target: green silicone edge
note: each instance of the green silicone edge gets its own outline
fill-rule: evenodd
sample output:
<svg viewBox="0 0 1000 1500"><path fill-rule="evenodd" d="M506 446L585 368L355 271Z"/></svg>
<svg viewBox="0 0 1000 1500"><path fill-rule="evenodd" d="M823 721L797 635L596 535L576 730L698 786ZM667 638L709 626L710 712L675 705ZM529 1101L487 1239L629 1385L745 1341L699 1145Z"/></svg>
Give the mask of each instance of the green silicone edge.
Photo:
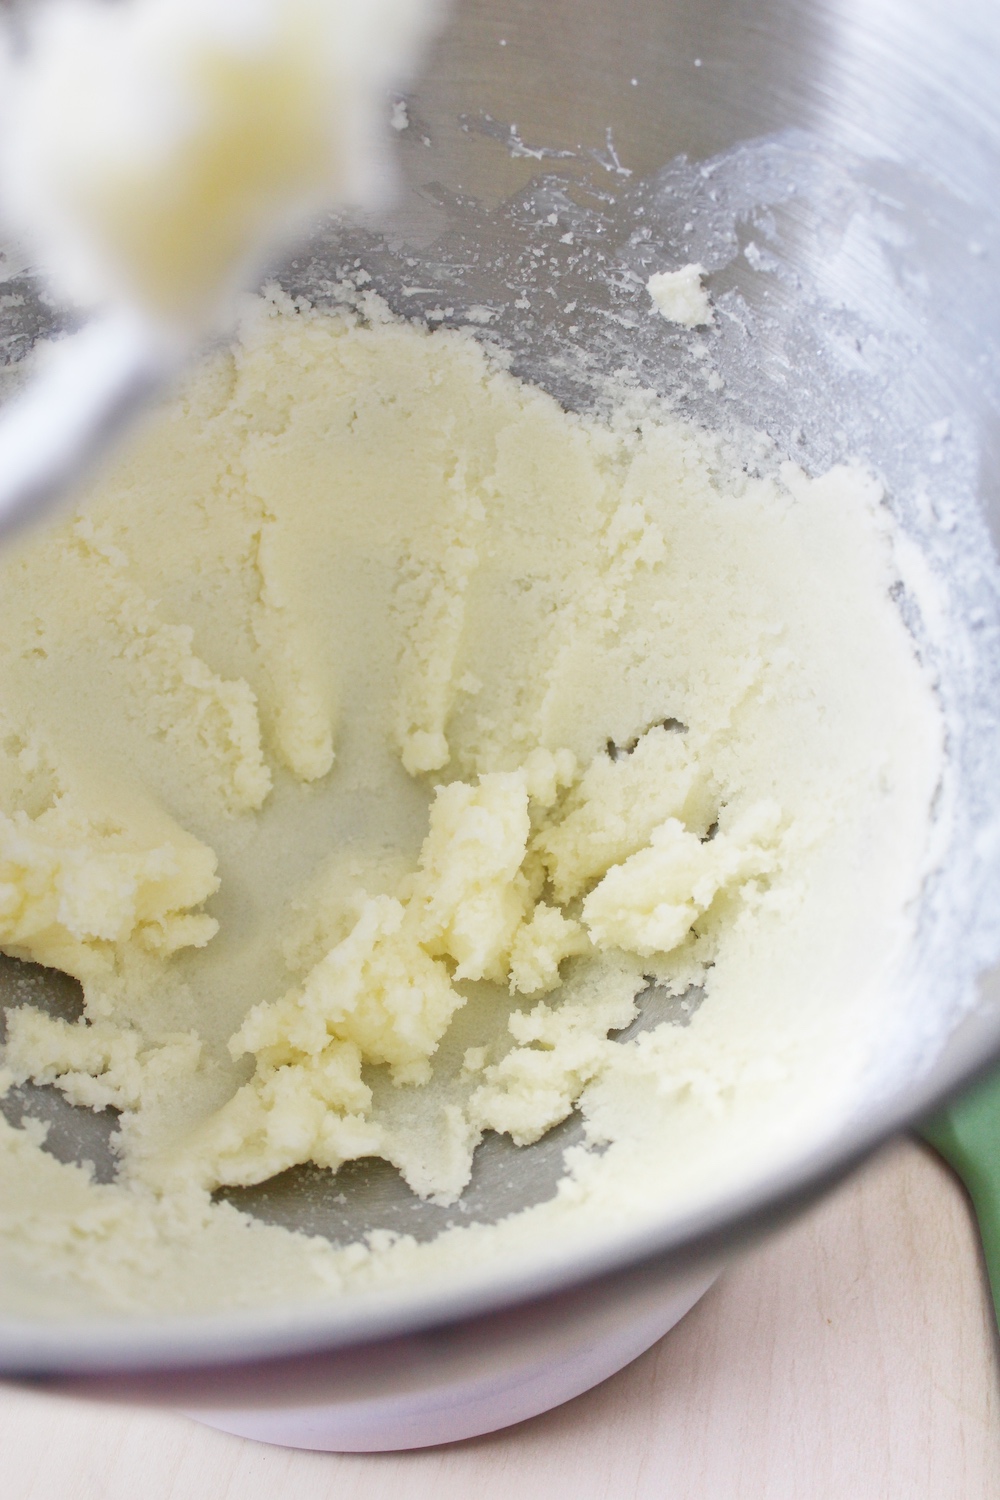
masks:
<svg viewBox="0 0 1000 1500"><path fill-rule="evenodd" d="M1000 1322L1000 1073L999 1069L920 1125L919 1133L957 1173L969 1192L978 1222L998 1326Z"/></svg>

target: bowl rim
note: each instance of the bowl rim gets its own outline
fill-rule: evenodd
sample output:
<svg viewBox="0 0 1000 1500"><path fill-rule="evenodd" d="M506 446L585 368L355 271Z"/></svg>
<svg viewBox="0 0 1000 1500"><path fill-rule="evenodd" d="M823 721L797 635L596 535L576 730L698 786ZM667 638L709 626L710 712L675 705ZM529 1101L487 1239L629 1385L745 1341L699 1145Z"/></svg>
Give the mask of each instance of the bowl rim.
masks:
<svg viewBox="0 0 1000 1500"><path fill-rule="evenodd" d="M204 1314L108 1316L54 1320L0 1317L0 1378L30 1380L191 1372L287 1361L318 1354L334 1355L458 1326L589 1287L598 1296L622 1279L662 1281L708 1264L720 1265L807 1207L900 1132L913 1127L990 1072L1000 1060L1000 964L980 978L980 1005L961 1024L947 1051L932 1070L903 1087L783 1168L664 1223L647 1224L533 1267L519 1264L505 1274L494 1267L465 1284L436 1284L416 1296L411 1288L349 1294L342 1299Z"/></svg>

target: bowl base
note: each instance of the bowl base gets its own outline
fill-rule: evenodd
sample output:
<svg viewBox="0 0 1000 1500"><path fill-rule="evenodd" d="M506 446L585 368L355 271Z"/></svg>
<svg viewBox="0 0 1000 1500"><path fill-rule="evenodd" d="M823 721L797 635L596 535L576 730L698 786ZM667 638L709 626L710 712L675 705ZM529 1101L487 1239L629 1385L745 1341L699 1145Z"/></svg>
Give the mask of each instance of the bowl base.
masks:
<svg viewBox="0 0 1000 1500"><path fill-rule="evenodd" d="M576 1397L612 1376L654 1345L691 1309L718 1276L717 1268L699 1280L674 1289L652 1308L647 1305L599 1339L555 1356L542 1354L497 1372L485 1366L470 1377L423 1391L408 1391L375 1398L296 1407L267 1407L238 1410L186 1409L185 1415L217 1430L272 1445L328 1452L386 1452L450 1443L489 1433L538 1415Z"/></svg>

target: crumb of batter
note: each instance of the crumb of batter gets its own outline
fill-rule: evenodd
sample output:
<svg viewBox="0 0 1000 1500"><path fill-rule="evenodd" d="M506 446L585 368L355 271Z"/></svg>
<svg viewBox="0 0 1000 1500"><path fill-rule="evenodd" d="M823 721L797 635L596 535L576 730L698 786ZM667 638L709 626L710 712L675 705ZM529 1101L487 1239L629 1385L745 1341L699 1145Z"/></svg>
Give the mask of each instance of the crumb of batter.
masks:
<svg viewBox="0 0 1000 1500"><path fill-rule="evenodd" d="M701 282L706 270L701 264L691 263L675 271L656 273L649 277L646 286L655 308L665 319L691 329L713 323L714 315L708 293Z"/></svg>

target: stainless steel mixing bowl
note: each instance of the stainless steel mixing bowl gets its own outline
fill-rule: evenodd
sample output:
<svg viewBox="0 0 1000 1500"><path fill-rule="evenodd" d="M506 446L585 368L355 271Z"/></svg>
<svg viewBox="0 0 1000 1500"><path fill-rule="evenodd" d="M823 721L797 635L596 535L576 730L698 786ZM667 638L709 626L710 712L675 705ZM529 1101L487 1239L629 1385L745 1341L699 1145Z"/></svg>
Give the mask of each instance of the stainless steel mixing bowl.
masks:
<svg viewBox="0 0 1000 1500"><path fill-rule="evenodd" d="M462 1296L421 1292L309 1310L87 1323L0 1321L0 1371L59 1389L202 1408L245 1409L367 1403L371 1447L380 1447L377 1402L410 1401L409 1441L449 1434L427 1412L475 1387L505 1421L572 1393L573 1382L542 1381L528 1403L503 1405L497 1394L575 1360L577 1390L630 1357L688 1307L725 1258L823 1190L894 1132L906 1127L1000 1056L1000 949L993 910L1000 870L998 801L1000 634L992 535L1000 519L1000 8L984 0L578 0L460 0L419 85L407 98L409 128L399 133L400 181L391 208L362 225L328 224L281 275L288 290L333 300L361 269L397 312L473 329L510 350L513 367L575 407L599 400L602 376L623 369L697 417L749 423L807 467L858 454L881 471L915 552L933 558L941 614L935 634L913 611L912 625L951 713L943 880L930 877L923 898L912 1035L864 1111L820 1149L704 1209L534 1272L513 1272ZM361 1163L341 1173L347 1206L333 1204L321 1174L304 1172L233 1198L259 1216L338 1237L375 1224L433 1234L447 1211L413 1205L393 1172ZM552 1192L571 1125L521 1153L487 1141L465 1204L472 1215L492 1219ZM709 356L717 379L705 381L689 338L638 310L638 291L651 271L701 261L718 315ZM109 1168L107 1120L70 1111L46 1091L23 1090L4 1107L51 1118L50 1149ZM3 325L11 358L52 326L53 316L25 276L9 278ZM1 982L67 1014L77 1003L73 986L8 962ZM306 1427L241 1418L228 1425L283 1441L312 1441ZM587 1364L586 1350L615 1345L615 1355Z"/></svg>

